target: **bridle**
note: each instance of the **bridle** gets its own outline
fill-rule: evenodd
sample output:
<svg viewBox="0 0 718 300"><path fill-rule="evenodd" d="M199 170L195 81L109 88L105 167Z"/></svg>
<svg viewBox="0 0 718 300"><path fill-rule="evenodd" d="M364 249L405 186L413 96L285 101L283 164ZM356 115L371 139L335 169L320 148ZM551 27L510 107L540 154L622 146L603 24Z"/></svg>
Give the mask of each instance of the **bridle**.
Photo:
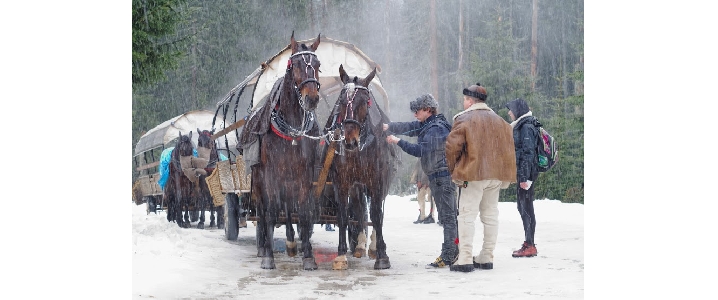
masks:
<svg viewBox="0 0 718 300"><path fill-rule="evenodd" d="M290 76L293 65L292 58L300 56L305 65L305 72L308 78L302 81L298 86L293 79L293 87L298 100L303 114L302 123L298 129L285 122L283 118L276 110L276 108L271 111L271 128L275 134L286 140L291 140L293 145L297 145L296 141L304 137L308 137L314 139L320 139L324 136L314 137L305 134L313 127L314 119L314 112L307 111L305 108L304 99L301 95L301 88L306 84L312 82L317 83L317 90L320 90L320 83L316 77L317 71L312 64L313 60L316 59L316 54L311 51L303 51L292 54L288 60L287 67L285 76Z"/></svg>
<svg viewBox="0 0 718 300"><path fill-rule="evenodd" d="M301 89L304 85L308 83L313 82L317 84L317 90L320 90L320 83L316 77L317 71L312 64L313 60L316 59L316 53L309 51L303 51L292 54L288 60L287 69L286 71L287 75L291 74L292 65L292 57L300 56L305 65L305 74L307 74L307 79L303 80L299 85L294 84L294 89L300 102L300 105L304 111L304 106L303 99L301 96ZM310 67L312 70L311 74L309 71Z"/></svg>
<svg viewBox="0 0 718 300"><path fill-rule="evenodd" d="M334 119L330 128L326 128L325 131L331 131L337 128L339 128L341 132L340 140L345 140L344 131L344 124L349 123L354 123L359 127L360 143L358 149L361 151L367 144L371 142L371 138L367 139L369 130L366 130L367 124L369 120L368 114L363 123L361 123L355 119L354 110L354 101L359 89L360 90L366 90L369 94L369 98L367 101L367 106L371 108L371 100L373 96L370 89L350 82L344 85L342 92L344 93L346 101L346 109L343 117L338 110L344 99L340 96L335 105L335 110L336 112L333 117Z"/></svg>

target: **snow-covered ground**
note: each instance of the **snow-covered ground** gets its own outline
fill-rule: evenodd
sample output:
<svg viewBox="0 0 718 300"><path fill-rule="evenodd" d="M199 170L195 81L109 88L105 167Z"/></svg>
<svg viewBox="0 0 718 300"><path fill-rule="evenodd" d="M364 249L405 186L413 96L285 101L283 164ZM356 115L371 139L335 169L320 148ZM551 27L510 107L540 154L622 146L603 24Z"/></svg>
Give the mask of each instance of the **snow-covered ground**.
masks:
<svg viewBox="0 0 718 300"><path fill-rule="evenodd" d="M275 252L276 270L260 269L260 258L256 257L255 229L250 222L247 228L240 228L238 241L229 241L224 238L224 231L216 229L181 229L174 223L168 223L164 213L147 215L144 207L127 202L132 206L132 299L225 299L242 298L257 299L334 299L338 298L387 299L471 298L504 299L584 299L584 204L565 204L555 200L535 200L535 209L537 221L536 236L538 256L531 258L513 258L510 253L519 247L524 240L521 220L515 202L500 203L500 226L493 270L477 270L470 273L452 272L447 269L425 269L425 265L438 256L442 239L442 228L436 224L412 224L418 213L417 202L409 200L416 195L402 196L388 196L385 205L385 239L392 268L385 270L373 270L374 260L349 257L349 269L344 271L331 270L331 261L336 255L339 231L326 231L316 224L312 241L319 270L305 272L301 266L301 257L290 258L283 252ZM284 226L275 230L275 249L284 246ZM477 220L474 252L479 253L482 236L481 223Z"/></svg>

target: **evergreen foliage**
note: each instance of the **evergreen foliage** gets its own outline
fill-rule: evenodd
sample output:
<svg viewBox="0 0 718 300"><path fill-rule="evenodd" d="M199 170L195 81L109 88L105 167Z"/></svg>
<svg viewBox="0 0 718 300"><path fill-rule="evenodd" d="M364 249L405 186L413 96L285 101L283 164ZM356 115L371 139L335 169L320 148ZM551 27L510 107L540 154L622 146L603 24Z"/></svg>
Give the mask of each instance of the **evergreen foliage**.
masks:
<svg viewBox="0 0 718 300"><path fill-rule="evenodd" d="M185 14L181 7L185 0L132 0L132 81L133 87L152 84L164 78L164 72L176 66L178 60L183 55L184 49L182 49L185 39L175 36L176 28L184 19Z"/></svg>

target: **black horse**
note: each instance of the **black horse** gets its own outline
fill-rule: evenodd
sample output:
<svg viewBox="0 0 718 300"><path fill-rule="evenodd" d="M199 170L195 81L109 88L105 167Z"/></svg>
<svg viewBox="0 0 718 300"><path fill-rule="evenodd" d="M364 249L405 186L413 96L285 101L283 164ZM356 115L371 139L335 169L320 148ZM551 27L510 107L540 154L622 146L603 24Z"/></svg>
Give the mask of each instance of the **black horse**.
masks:
<svg viewBox="0 0 718 300"><path fill-rule="evenodd" d="M365 196L370 201L370 217L373 229L371 249L376 242L376 253L370 252L370 256L376 255L375 269L385 269L390 268L389 258L386 253L386 245L383 238L383 204L396 171L395 148L386 142L382 128L382 123L389 123L388 117L382 112L368 88L376 73L376 68L365 78L349 77L341 64L339 70L341 80L344 85L337 100L332 114L326 124L326 130L340 129L344 139L339 138L339 155L334 157L330 172L335 193L335 200L338 204L337 215L339 235L338 255L333 264L334 269L347 269L346 256L347 248L346 237L347 227L350 226L350 240L354 257L363 257L363 243L366 239L366 203ZM350 216L354 219L351 223L358 223L358 226L350 225Z"/></svg>
<svg viewBox="0 0 718 300"><path fill-rule="evenodd" d="M314 111L320 98L318 75L320 64L315 52L320 43L320 36L309 46L297 43L292 32L290 44L291 52L285 75L277 80L264 106L247 122L240 138L240 148L247 142L254 139L259 141L259 152L258 163L251 166L252 186L252 200L257 204L259 220L257 228L258 256L262 257L261 268L274 270L273 237L274 229L280 217L285 218L287 227L287 255L292 256L297 254L292 223L292 214L297 212L299 236L302 242L303 266L304 270L313 270L317 268L310 241L313 225L317 216L314 200L310 195L314 174L315 152L317 148L319 130L316 124Z"/></svg>
<svg viewBox="0 0 718 300"><path fill-rule="evenodd" d="M211 138L214 133L214 130L210 131L197 129L198 136L197 151L199 157L209 159L205 169L208 174L211 174L214 169L219 158L219 156L216 144ZM206 176L202 175L200 179L201 201L203 201L209 206L210 218L210 228L215 226L219 229L224 229L224 210L222 206L217 207L215 206L206 181ZM217 220L215 224L215 210L217 214Z"/></svg>
<svg viewBox="0 0 718 300"><path fill-rule="evenodd" d="M189 215L190 211L199 213L199 221L197 228L204 229L204 207L205 202L201 200L200 179L202 172L206 176L206 171L201 168L193 168L192 163L198 164L199 160L193 156L193 144L191 140L192 132L187 135L179 134L179 138L176 146L172 151L169 167L169 178L167 183L163 192L164 199L167 199L168 207L168 213L167 217L168 221L175 221L180 227L185 228L191 227L190 219ZM184 211L184 219L182 214Z"/></svg>

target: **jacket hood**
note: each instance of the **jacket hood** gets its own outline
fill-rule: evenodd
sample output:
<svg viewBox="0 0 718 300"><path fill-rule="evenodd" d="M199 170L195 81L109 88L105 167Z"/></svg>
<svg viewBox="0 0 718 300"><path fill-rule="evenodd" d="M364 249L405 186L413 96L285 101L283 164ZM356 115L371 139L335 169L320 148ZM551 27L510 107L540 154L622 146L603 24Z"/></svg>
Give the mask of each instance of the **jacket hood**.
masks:
<svg viewBox="0 0 718 300"><path fill-rule="evenodd" d="M529 112L529 108L527 103L522 99L521 98L517 98L517 99L511 101L506 104L505 107L509 109L514 115L517 119Z"/></svg>

